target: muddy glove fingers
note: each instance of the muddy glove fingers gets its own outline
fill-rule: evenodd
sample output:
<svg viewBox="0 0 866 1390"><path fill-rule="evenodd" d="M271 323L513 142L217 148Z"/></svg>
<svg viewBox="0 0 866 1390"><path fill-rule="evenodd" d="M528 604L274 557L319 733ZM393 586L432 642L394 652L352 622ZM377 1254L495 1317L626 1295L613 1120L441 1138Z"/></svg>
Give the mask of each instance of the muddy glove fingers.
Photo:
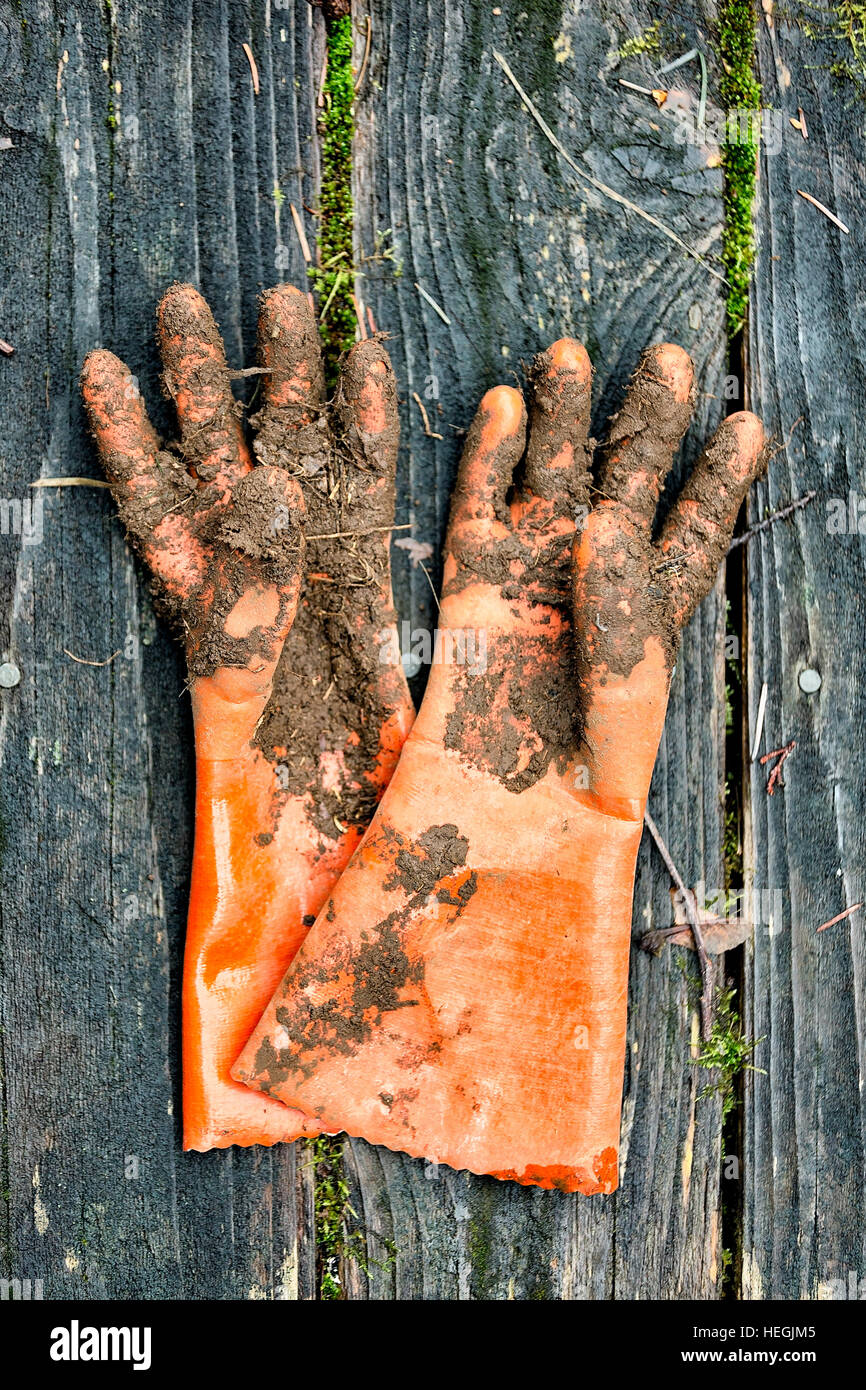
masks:
<svg viewBox="0 0 866 1390"><path fill-rule="evenodd" d="M209 675L224 667L273 667L293 618L298 595L302 545L299 526L303 503L295 482L276 469L254 468L233 394L222 340L208 304L193 286L177 284L168 289L157 311L158 337L163 361L165 386L176 407L182 452L190 474L200 484L192 523L205 542L209 565L199 595L186 612L188 661L191 675Z"/></svg>
<svg viewBox="0 0 866 1390"><path fill-rule="evenodd" d="M674 344L662 344L646 350L628 388L622 409L612 420L608 440L601 449L598 500L587 525L577 564L575 602L578 663L584 683L589 672L627 673L644 655L644 644L653 632L661 636L669 650L664 588L656 580L652 532L661 491L691 417L694 385L693 365L687 354Z"/></svg>
<svg viewBox="0 0 866 1390"><path fill-rule="evenodd" d="M262 406L251 422L255 435L254 450L259 459L307 478L326 468L332 441L325 413L325 390L324 371L316 320L306 295L292 285L284 284L267 291L262 298L258 325L257 350L259 365L269 370L262 378Z"/></svg>
<svg viewBox="0 0 866 1390"><path fill-rule="evenodd" d="M662 530L658 546L666 579L673 622L678 629L682 628L713 585L717 571L729 547L738 513L749 488L764 469L764 432L760 419L748 412L740 412L729 417L721 424L690 475Z"/></svg>
<svg viewBox="0 0 866 1390"><path fill-rule="evenodd" d="M589 502L592 454L588 436L590 420L592 369L586 349L574 339L562 338L536 357L530 376L531 400L524 486L529 494L568 506L571 512Z"/></svg>
<svg viewBox="0 0 866 1390"><path fill-rule="evenodd" d="M215 497L227 493L238 479L250 470L252 462L243 434L239 408L233 396L223 343L212 314L205 300L190 284L175 284L167 291L160 303L157 315L157 334L164 368L163 379L166 390L174 402L178 420L181 448L190 473L202 484L211 485Z"/></svg>
<svg viewBox="0 0 866 1390"><path fill-rule="evenodd" d="M740 503L757 472L764 433L754 416L733 417L722 425L683 490L656 546L651 537L659 494L688 421L693 385L692 365L684 352L670 344L645 353L603 456L601 497L575 547L574 600L577 665L586 724L585 735L590 785L602 789L605 808L627 815L642 813L666 711L669 680L684 623L708 592L725 552Z"/></svg>
<svg viewBox="0 0 866 1390"><path fill-rule="evenodd" d="M622 410L611 420L606 443L600 451L599 491L602 499L619 502L639 528L649 532L652 528L661 491L677 450L690 422L693 408L694 370L689 356L677 345L664 343L646 350L628 388Z"/></svg>
<svg viewBox="0 0 866 1390"><path fill-rule="evenodd" d="M123 523L129 535L163 589L169 602L177 605L202 582L207 567L204 549L183 509L195 486L177 455L161 450L136 381L128 367L109 351L98 348L87 356L82 372L81 387L89 422L101 463Z"/></svg>
<svg viewBox="0 0 866 1390"><path fill-rule="evenodd" d="M355 345L343 364L333 403L338 431L337 439L328 418L323 365L316 320L305 294L290 285L280 285L263 295L258 334L258 362L269 370L262 380L264 404L253 420L256 457L296 474L306 490L310 513L308 529L314 540L353 541L362 531L371 535L381 527L380 539L387 550L394 511L394 489L399 433L396 383L387 353L378 341L368 340ZM309 563L331 573L336 555L352 546L317 545Z"/></svg>
<svg viewBox="0 0 866 1390"><path fill-rule="evenodd" d="M355 345L343 364L335 399L335 408L340 430L344 459L348 466L341 481L342 511L346 528L365 529L392 525L394 520L395 480L399 442L399 419L396 381L389 356L379 340L369 339ZM388 535L384 534L385 546L389 543Z"/></svg>
<svg viewBox="0 0 866 1390"><path fill-rule="evenodd" d="M161 449L129 369L103 349L88 355L82 374L82 389L93 433L123 521L158 583L158 596L184 639L191 676L211 676L221 667L272 668L293 618L297 601L302 543L300 532L302 501L296 482L281 471L253 466L232 392L222 341L207 304L191 285L172 285L158 307L157 320L166 389L175 403L181 440L180 449Z"/></svg>
<svg viewBox="0 0 866 1390"><path fill-rule="evenodd" d="M524 452L527 416L521 392L507 386L497 386L487 391L483 397L466 438L451 503L449 530L458 530L466 526L481 535L489 523L508 524L506 497L513 481L514 472Z"/></svg>

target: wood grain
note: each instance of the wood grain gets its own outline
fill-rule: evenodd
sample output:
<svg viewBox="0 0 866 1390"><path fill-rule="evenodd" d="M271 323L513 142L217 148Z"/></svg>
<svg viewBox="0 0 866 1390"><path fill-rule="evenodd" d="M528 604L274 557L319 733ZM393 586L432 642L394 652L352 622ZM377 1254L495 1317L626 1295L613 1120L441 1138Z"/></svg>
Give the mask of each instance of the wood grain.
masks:
<svg viewBox="0 0 866 1390"><path fill-rule="evenodd" d="M560 4L485 4L374 1L372 62L360 101L356 193L362 295L389 341L403 394L399 521L412 521L414 538L434 546L433 582L462 435L484 390L500 381L522 381L523 364L558 336L572 334L585 342L596 365L596 427L600 432L643 348L650 341L678 340L693 354L704 390L696 434L720 416L724 345L721 286L704 269L641 221L578 183L526 112L492 55L501 52L564 146L593 175L668 223L701 254L714 255L721 228L720 176L698 148L676 143L673 123L647 98L625 93L617 77L655 86L646 59L617 64L618 48L652 22L649 10L617 4L604 12ZM383 1260L380 1238L369 1236L369 1273L350 1272L352 1295L379 1298L553 1298L714 1297L719 1281L719 1115L716 1101L696 1099L706 1077L694 1067L693 962L676 950L654 961L635 950L632 973L621 1192L613 1199L566 1198L451 1172L353 1143L355 1207L368 1230L395 1242L396 1258ZM650 802L687 882L721 883L721 753L724 726L723 607L717 594L703 607L684 644ZM666 872L645 843L638 863L635 932L672 920ZM395 562L398 605L413 627L433 627L436 614L427 577L401 554ZM413 393L420 395L441 441L427 438ZM438 303L449 324L418 293L416 282Z"/></svg>
<svg viewBox="0 0 866 1390"><path fill-rule="evenodd" d="M2 648L22 669L21 684L2 693L3 892L2 937L4 1275L43 1280L45 1297L308 1297L314 1286L310 1171L292 1148L193 1155L180 1153L179 982L192 827L191 731L180 656L160 627L104 491L45 490L42 542L25 546L15 534L0 537L4 597ZM3 362L4 435L0 449L5 497L22 498L39 475L98 475L78 400L77 375L86 351L104 343L129 361L161 426L169 424L159 391L153 327L156 300L174 278L194 280L214 305L233 365L252 361L257 293L278 278L305 279L287 202L312 202L316 180L313 102L322 60L322 24L299 5L279 11L264 3L71 4L59 10L44 0L28 0L0 31L4 89L4 235L0 243L0 320L16 356ZM256 53L263 93L254 99L243 41ZM113 661L99 669L70 661L63 648L82 658Z"/></svg>
<svg viewBox="0 0 866 1390"><path fill-rule="evenodd" d="M0 535L1 658L16 661L23 680L0 694L3 1169L2 1275L43 1280L46 1297L308 1298L316 1294L311 1168L294 1149L183 1156L179 1140L179 981L192 826L191 738L180 659L155 617L105 492L46 490L40 544ZM359 55L367 10L372 20L371 60L359 97L355 187L362 298L389 339L403 394L399 519L433 547L433 584L462 433L487 386L518 379L534 353L565 332L583 339L596 363L595 428L600 434L645 343L673 338L693 353L705 392L683 460L724 411L723 299L718 280L640 220L580 183L535 125L492 56L498 49L566 148L587 171L669 224L703 256L716 257L721 229L721 176L700 147L677 141L672 116L617 81L656 85L647 57L618 61L618 48L656 18L650 6L539 4L374 0L357 8ZM97 475L76 393L85 351L102 342L131 363L161 428L171 424L159 393L152 313L167 282L191 277L215 306L233 365L251 362L258 292L272 282L305 278L287 203L301 209L312 245L318 168L314 110L323 58L323 21L298 0L187 0L66 6L26 0L0 23L5 234L0 241L0 333L17 351L0 363L2 494L20 501L38 475ZM787 895L782 930L758 933L749 967L751 1033L768 1035L746 1093L744 1292L763 1297L809 1297L863 1266L863 922L856 916L815 939L813 927L862 895L863 662L852 632L862 610L863 554L859 536L827 537L823 501L749 545L750 709L770 681L767 740L799 739L783 793L768 802L760 772L751 774L752 878ZM654 961L636 950L632 962L621 1191L612 1199L565 1198L427 1166L357 1142L346 1148L346 1174L367 1260L342 1262L350 1299L714 1298L720 1279L720 1113L698 1068L694 957L673 949ZM763 76L776 105L809 104L810 144L792 142L762 166L760 259L751 331L753 403L781 435L806 416L790 450L776 457L754 515L814 487L839 498L864 485L851 409L862 380L860 210L862 171L844 101L794 33L763 39ZM718 589L697 615L683 645L650 804L687 883L721 884L725 605ZM634 935L672 920L666 873L646 842L638 863ZM395 550L399 616L424 629L436 622L428 577ZM667 58L706 38L710 4L669 18ZM853 229L846 240L794 194L799 185L831 205ZM795 680L804 663L822 669L821 695L802 696ZM262 91L254 97L243 42L254 50ZM413 391L424 401L439 441L425 435ZM687 68L675 80L695 103L695 75Z"/></svg>
<svg viewBox="0 0 866 1390"><path fill-rule="evenodd" d="M759 214L760 247L750 326L752 404L786 447L775 456L754 500L753 520L814 488L815 503L750 542L748 558L749 704L752 730L762 683L769 685L763 752L795 739L798 746L784 767L785 790L766 796L767 768L751 766L751 877L756 890L768 892L767 910L748 959L749 1034L763 1039L754 1058L763 1071L748 1078L745 1140L744 1295L767 1298L862 1297L866 1255L864 1224L864 993L866 945L861 911L816 936L816 927L866 896L864 831L866 683L863 638L866 555L858 528L834 534L835 516L866 491L863 464L863 309L866 302L863 237L866 215L862 145L863 107L849 84L836 82L829 70L841 53L790 25L763 26L760 53L764 103L780 112L783 134L780 151L762 157ZM822 202L852 229L847 237L797 194L801 188ZM820 692L805 694L798 677L807 668L821 672ZM788 123L800 105L807 115L808 142Z"/></svg>

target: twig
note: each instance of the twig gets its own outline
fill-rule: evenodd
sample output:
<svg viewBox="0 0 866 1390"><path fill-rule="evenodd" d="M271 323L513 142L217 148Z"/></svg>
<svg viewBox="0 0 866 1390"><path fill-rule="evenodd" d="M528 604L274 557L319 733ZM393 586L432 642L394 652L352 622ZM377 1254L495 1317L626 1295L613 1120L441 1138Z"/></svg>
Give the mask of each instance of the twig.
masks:
<svg viewBox="0 0 866 1390"><path fill-rule="evenodd" d="M451 326L451 321L437 302L433 298L418 282L414 282L416 288L420 294L434 310L446 325Z"/></svg>
<svg viewBox="0 0 866 1390"><path fill-rule="evenodd" d="M68 477L41 478L31 483L30 487L34 488L51 487L67 487L78 486L105 489L111 487L107 481L75 476Z"/></svg>
<svg viewBox="0 0 866 1390"><path fill-rule="evenodd" d="M301 219L294 204L290 202L290 210L296 232L305 262L309 265L312 261L312 256Z"/></svg>
<svg viewBox="0 0 866 1390"><path fill-rule="evenodd" d="M366 38L365 49L361 66L357 80L354 87L354 95L357 96L360 91L366 71L371 49L372 27L372 19L370 14L366 14Z"/></svg>
<svg viewBox="0 0 866 1390"><path fill-rule="evenodd" d="M412 528L413 522L399 525L375 527L364 530L348 531L334 533L310 534L306 536L306 540L317 540L334 539L383 533Z"/></svg>
<svg viewBox="0 0 866 1390"><path fill-rule="evenodd" d="M428 415L425 407L417 392L412 392L413 398L417 404L421 413L424 427L424 432L427 437L441 440L444 436L431 430Z"/></svg>
<svg viewBox="0 0 866 1390"><path fill-rule="evenodd" d="M644 95L648 95L652 97L658 107L662 107L667 99L668 95L667 91L663 89L650 89L623 79L618 79L620 85L628 89Z"/></svg>
<svg viewBox="0 0 866 1390"><path fill-rule="evenodd" d="M782 769L786 760L796 747L796 740L792 740L783 747L773 750L762 756L759 761L764 766L771 758L778 758L778 761L772 769L766 788L768 796L773 796L779 786L784 788L785 784L782 778Z"/></svg>
<svg viewBox="0 0 866 1390"><path fill-rule="evenodd" d="M694 47L686 53L657 69L657 75L662 75L675 70L693 60L698 54L698 48Z"/></svg>
<svg viewBox="0 0 866 1390"><path fill-rule="evenodd" d="M177 502L167 509L160 519L160 523L169 515L180 509L186 507L195 501L195 493L190 493L187 497L183 497Z"/></svg>
<svg viewBox="0 0 866 1390"><path fill-rule="evenodd" d="M4 356L12 356L16 350L14 348L10 343L5 340L0 339L0 353Z"/></svg>
<svg viewBox="0 0 866 1390"><path fill-rule="evenodd" d="M781 452L785 450L789 447L793 434L799 425L803 423L805 417L802 415L797 418L789 429L787 437L783 443L781 442L766 450L765 457L767 465Z"/></svg>
<svg viewBox="0 0 866 1390"><path fill-rule="evenodd" d="M554 147L579 178L613 201L639 216L679 246L722 283L727 284L726 277L713 268L698 252L694 250L667 225L585 171L567 152L518 81L504 58L494 49L493 56L503 70L539 127Z"/></svg>
<svg viewBox="0 0 866 1390"><path fill-rule="evenodd" d="M347 278L345 272L341 269L335 277L333 285L319 316L319 322L323 323L339 287L345 278Z"/></svg>
<svg viewBox="0 0 866 1390"><path fill-rule="evenodd" d="M653 90L621 78L618 81L620 85L641 94L653 96Z"/></svg>
<svg viewBox="0 0 866 1390"><path fill-rule="evenodd" d="M260 92L260 88L259 75L256 62L251 48L249 44L245 42L241 45L247 57L251 71L254 93L257 97Z"/></svg>
<svg viewBox="0 0 866 1390"><path fill-rule="evenodd" d="M818 934L833 925L847 918L854 912L863 907L863 901L856 903L822 924L815 930Z"/></svg>
<svg viewBox="0 0 866 1390"><path fill-rule="evenodd" d="M808 202L821 212L845 234L850 234L850 229L833 213L822 203L811 195L801 189L797 189L797 193Z"/></svg>
<svg viewBox="0 0 866 1390"><path fill-rule="evenodd" d="M336 265L337 262L346 258L346 250L341 250L326 261L321 262L320 269L324 270L329 269Z"/></svg>
<svg viewBox="0 0 866 1390"><path fill-rule="evenodd" d="M776 522L790 516L797 510L806 506L817 496L817 492L812 490L750 528L741 535L733 539L729 547L728 553L745 544L756 534L768 528Z"/></svg>
<svg viewBox="0 0 866 1390"><path fill-rule="evenodd" d="M316 104L318 109L324 106L324 92L328 70L328 51L326 46L323 62Z"/></svg>
<svg viewBox="0 0 866 1390"><path fill-rule="evenodd" d="M713 974L693 900L693 896L688 890L650 813L645 810L644 821L680 894L686 916L693 935L701 973L702 991L700 1002L702 1033L705 1041L709 1039L712 1027L713 993Z"/></svg>
<svg viewBox="0 0 866 1390"><path fill-rule="evenodd" d="M116 651L107 659L98 661L82 658L75 655L64 648L64 654L75 662L93 667L103 667L109 665L120 653L120 648Z"/></svg>
<svg viewBox="0 0 866 1390"><path fill-rule="evenodd" d="M703 131L705 127L705 121L707 100L708 84L708 75L706 59L700 48L697 55L699 60L701 71L701 87L698 111L697 116L697 127L698 131Z"/></svg>
<svg viewBox="0 0 866 1390"><path fill-rule="evenodd" d="M352 291L351 296L361 340L366 340L368 336L364 320L363 306L358 299L354 291Z"/></svg>
<svg viewBox="0 0 866 1390"><path fill-rule="evenodd" d="M367 317L372 335L376 335L378 331L371 307L367 304Z"/></svg>
<svg viewBox="0 0 866 1390"><path fill-rule="evenodd" d="M750 762L753 762L757 756L762 735L767 701L768 689L768 684L764 682L762 688L758 708L754 736L750 756Z"/></svg>
<svg viewBox="0 0 866 1390"><path fill-rule="evenodd" d="M419 560L419 564L425 575L438 610L441 610L441 605L430 575L429 572L423 562Z"/></svg>

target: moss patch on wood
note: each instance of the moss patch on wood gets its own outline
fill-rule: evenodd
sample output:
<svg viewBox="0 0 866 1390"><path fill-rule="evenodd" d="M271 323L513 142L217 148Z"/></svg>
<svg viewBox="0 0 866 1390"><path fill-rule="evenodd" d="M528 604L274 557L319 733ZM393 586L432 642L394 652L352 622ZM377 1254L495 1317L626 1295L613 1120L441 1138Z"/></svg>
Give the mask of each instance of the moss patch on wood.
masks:
<svg viewBox="0 0 866 1390"><path fill-rule="evenodd" d="M660 51L661 45L661 22L657 20L639 35L630 38L623 43L618 52L618 57L622 60L645 54L657 55Z"/></svg>
<svg viewBox="0 0 866 1390"><path fill-rule="evenodd" d="M697 1066L717 1073L716 1080L704 1087L700 1094L702 1098L718 1094L721 1100L723 1119L732 1111L737 1102L737 1082L745 1071L762 1071L750 1061L755 1049L763 1039L747 1039L744 1034L739 1015L735 1007L736 991L730 987L720 991L717 998L716 1013L710 1036L696 1060Z"/></svg>
<svg viewBox="0 0 866 1390"><path fill-rule="evenodd" d="M866 99L866 4L861 0L839 0L836 4L820 7L813 5L799 6L792 16L809 38L826 42L837 49L838 55L829 62L828 69L834 77L852 83L859 98Z"/></svg>
<svg viewBox="0 0 866 1390"><path fill-rule="evenodd" d="M353 33L351 16L327 23L327 72L323 91L324 111L321 121L322 147L318 265L309 271L318 303L327 382L329 387L335 386L340 356L355 342L357 323L353 299L355 269L353 239L352 152L354 129L354 75L352 63Z"/></svg>
<svg viewBox="0 0 866 1390"><path fill-rule="evenodd" d="M373 1268L383 1270L391 1267L396 1261L396 1247L393 1241L360 1223L350 1200L350 1191L345 1176L343 1141L336 1137L323 1135L306 1142L315 1170L314 1203L317 1260L318 1294L321 1301L337 1301L345 1298L340 1268L344 1261L351 1260L368 1276ZM374 1242L381 1253L380 1258L372 1259L369 1252L369 1242ZM351 1217L354 1229L348 1229Z"/></svg>
<svg viewBox="0 0 866 1390"><path fill-rule="evenodd" d="M347 1216L353 1214L349 1201L349 1190L343 1172L343 1148L339 1140L323 1135L308 1141L308 1147L315 1170L314 1191L314 1205L318 1286L319 1298L324 1301L340 1300L344 1297L340 1277L340 1260L346 1252L345 1222Z"/></svg>
<svg viewBox="0 0 866 1390"><path fill-rule="evenodd" d="M741 331L746 319L751 271L754 255L753 207L757 174L758 137L761 90L755 71L757 12L752 0L722 0L718 14L718 55L721 64L720 95L722 105L728 117L722 154L724 221L722 236L722 255L728 284L726 311L728 337L733 338Z"/></svg>
<svg viewBox="0 0 866 1390"><path fill-rule="evenodd" d="M354 289L354 213L352 193L352 152L354 129L354 74L352 64L353 32L351 16L326 17L327 41L327 72L323 90L324 110L320 125L322 140L318 265L308 271L319 307L321 337L327 384L330 390L336 385L340 359L355 341L357 322L352 294ZM322 1135L306 1143L314 1169L314 1207L318 1294L323 1302L343 1299L340 1263L348 1254L358 1258L364 1237L347 1237L346 1220L354 1214L344 1173L343 1144L338 1138Z"/></svg>

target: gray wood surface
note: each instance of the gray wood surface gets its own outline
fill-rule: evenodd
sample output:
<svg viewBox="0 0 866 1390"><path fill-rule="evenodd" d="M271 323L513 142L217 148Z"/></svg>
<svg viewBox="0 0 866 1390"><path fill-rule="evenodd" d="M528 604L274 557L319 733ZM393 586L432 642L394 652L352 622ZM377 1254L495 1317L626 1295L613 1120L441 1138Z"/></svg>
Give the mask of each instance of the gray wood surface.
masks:
<svg viewBox="0 0 866 1390"><path fill-rule="evenodd" d="M314 1286L309 1171L292 1148L183 1156L179 1138L179 983L192 825L191 726L180 656L154 616L105 492L78 488L45 491L42 544L0 536L4 604L0 647L22 670L21 684L2 693L3 884L2 888L3 1274L43 1281L44 1297L308 1297ZM39 475L99 475L78 401L77 374L87 349L104 343L129 361L162 424L153 319L157 297L174 278L195 279L215 307L233 363L251 360L257 292L276 279L304 277L295 236L277 235L274 184L293 202L310 201L315 183L312 98L321 68L322 35L301 5L276 13L263 3L74 3L59 10L45 0L27 0L13 17L2 9L3 133L13 141L2 160L4 237L0 238L0 331L17 349L1 366L3 495L20 499ZM256 53L264 90L254 100L243 42ZM78 665L63 652L95 661L120 653L107 667ZM290 247L290 261L276 271L276 245Z"/></svg>
<svg viewBox="0 0 866 1390"><path fill-rule="evenodd" d="M616 66L619 47L654 18L649 7L564 5L480 4L374 0L372 66L358 105L357 226L365 273L360 292L389 343L403 392L400 521L413 521L415 536L439 549L461 437L485 388L521 377L522 364L560 335L571 334L586 342L596 366L596 428L599 433L643 347L651 341L678 340L694 355L704 391L697 434L723 413L723 305L720 283L642 221L579 184L527 113L492 54L499 51L569 153L597 178L668 223L699 252L714 255L721 228L720 176L693 147L676 143L673 124L648 98L624 93L619 76L646 85L653 68L637 58ZM720 1276L719 1184L720 1128L717 1102L696 1099L707 1077L692 1065L694 1011L686 980L694 962L675 950L655 960L633 953L621 1192L611 1199L565 1198L444 1171L354 1142L355 1203L368 1226L396 1242L396 1261L352 1277L355 1297L569 1298L715 1296ZM716 596L705 605L684 643L652 794L652 809L688 882L721 883L721 752L724 725L722 604ZM634 931L670 921L669 880L645 842L638 867ZM400 554L394 566L399 608L418 627L433 626L435 610L426 577ZM424 401L439 441L426 437L413 391ZM421 284L450 320L450 327L419 294ZM689 26L674 57L697 35ZM383 1260L374 1236L370 1259Z"/></svg>
<svg viewBox="0 0 866 1390"><path fill-rule="evenodd" d="M2 797L0 1275L43 1280L45 1297L314 1298L316 1279L310 1156L293 1148L182 1155L179 1134L179 984L192 829L191 732L180 657L158 623L103 490L45 490L41 543L0 535L0 657L21 667L21 684L0 692L0 793ZM698 147L676 141L672 116L617 81L655 85L647 58L616 61L620 45L657 17L650 5L488 4L486 0L375 0L357 6L359 63L369 11L372 53L359 98L355 185L361 296L389 341L403 391L399 518L434 547L433 583L461 439L480 395L564 332L584 339L597 367L595 427L599 433L645 343L674 338L693 353L705 392L685 459L724 410L723 291L717 279L637 218L581 184L538 129L491 55L498 48L567 150L592 174L670 225L702 255L716 256L722 221L720 173ZM816 938L813 927L862 897L863 661L859 638L864 558L860 536L827 536L825 498L862 488L861 425L851 419L862 376L862 125L801 38L764 33L761 62L770 104L808 107L810 142L792 139L762 165L759 212L762 241L751 323L751 401L780 435L806 417L756 497L755 516L814 486L820 501L749 546L748 663L751 725L762 679L770 685L765 748L796 737L785 790L769 801L756 768L747 794L753 882L783 892L782 926L759 930L747 963L750 1034L765 1035L746 1094L741 1186L724 1194L744 1214L744 1294L755 1297L811 1297L863 1267L863 928L859 915ZM318 170L315 106L324 49L323 19L301 0L114 0L111 6L27 0L0 10L1 167L0 332L17 350L0 364L2 497L22 500L37 476L98 475L76 392L83 354L101 342L127 359L165 429L153 335L154 305L172 278L193 279L214 305L233 365L252 361L257 292L281 278L304 283L304 266L287 205L315 207ZM613 1199L563 1197L430 1167L357 1142L345 1148L352 1209L368 1258L341 1263L348 1298L715 1298L721 1274L721 1124L717 1100L699 1098L694 958L676 949L654 959L633 952L621 1189ZM719 590L698 614L683 644L650 806L688 883L721 884L725 606ZM638 863L634 935L670 921L669 880L647 842ZM399 614L417 628L436 621L427 578L395 551ZM670 15L665 58L706 40L709 5ZM852 226L846 239L793 192L801 186L829 204ZM801 695L796 674L806 664L822 670L821 694ZM243 42L255 54L262 90L255 97ZM416 391L442 440L425 437ZM416 282L443 308L448 325L418 293ZM695 72L676 75L694 102Z"/></svg>
<svg viewBox="0 0 866 1390"><path fill-rule="evenodd" d="M755 491L754 519L813 488L819 493L814 504L750 542L748 602L750 723L754 727L761 684L769 685L763 753L795 739L798 747L784 766L785 790L766 797L766 770L753 765L751 778L752 874L755 887L778 895L778 911L757 931L748 960L749 1033L766 1038L755 1059L767 1072L748 1078L745 1146L744 1289L747 1296L768 1298L863 1297L866 1254L864 1219L864 917L860 911L816 936L816 927L866 897L864 826L866 681L863 641L866 558L863 534L831 531L837 509L865 493L863 396L864 226L864 108L849 84L836 82L828 69L841 56L837 45L817 43L792 26L763 29L759 58L766 104L782 111L785 131L781 152L761 160L760 252L751 315L751 387L754 407L788 447L772 460L768 480ZM851 229L847 236L797 195L800 188L822 201ZM823 682L817 695L801 692L798 675L806 668L819 671ZM788 125L800 105L807 115L808 142Z"/></svg>

